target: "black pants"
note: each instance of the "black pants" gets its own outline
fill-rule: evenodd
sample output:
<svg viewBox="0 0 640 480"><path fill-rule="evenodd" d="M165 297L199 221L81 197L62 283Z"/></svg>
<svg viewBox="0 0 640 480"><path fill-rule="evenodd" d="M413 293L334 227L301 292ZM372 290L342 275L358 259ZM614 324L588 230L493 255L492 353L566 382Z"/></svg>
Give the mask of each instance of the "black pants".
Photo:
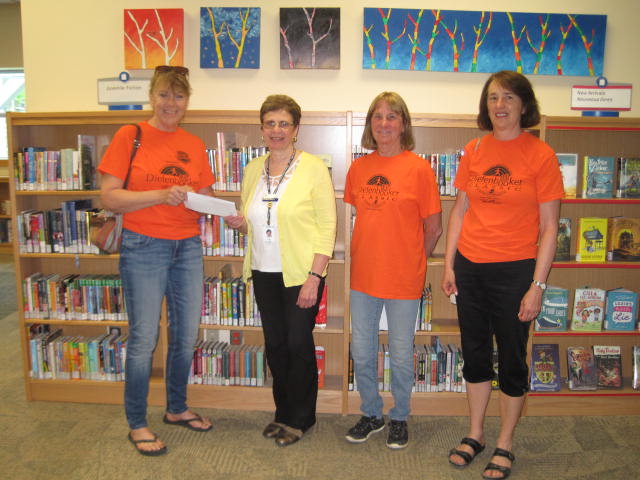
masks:
<svg viewBox="0 0 640 480"><path fill-rule="evenodd" d="M276 407L275 421L305 431L316 423L316 403L318 391L318 376L313 335L315 320L324 284L324 278L320 282L316 304L310 308L300 308L295 304L302 286L284 287L282 273L260 272L254 270L252 275L256 300L260 312L265 340L265 347L267 362L273 376L273 396Z"/></svg>
<svg viewBox="0 0 640 480"><path fill-rule="evenodd" d="M527 343L531 322L521 322L517 317L521 301L531 284L535 267L535 259L530 259L508 262L484 263L474 263L457 252L454 262L454 269L458 290L457 303L458 319L460 325L462 350L464 362L463 375L466 381L473 383L488 381L493 378L492 355L494 334L498 352L498 377L501 391L510 396L517 397L524 395L528 390Z"/></svg>

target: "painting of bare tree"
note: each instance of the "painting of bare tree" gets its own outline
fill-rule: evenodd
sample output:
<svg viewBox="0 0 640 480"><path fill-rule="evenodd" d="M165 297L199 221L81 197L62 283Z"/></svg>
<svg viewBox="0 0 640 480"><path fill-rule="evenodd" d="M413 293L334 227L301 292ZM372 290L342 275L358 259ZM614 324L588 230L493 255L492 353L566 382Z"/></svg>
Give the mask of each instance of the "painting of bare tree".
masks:
<svg viewBox="0 0 640 480"><path fill-rule="evenodd" d="M340 69L340 8L280 8L280 63L281 69Z"/></svg>
<svg viewBox="0 0 640 480"><path fill-rule="evenodd" d="M124 9L124 45L125 69L152 69L159 65L183 65L184 59L184 9Z"/></svg>
<svg viewBox="0 0 640 480"><path fill-rule="evenodd" d="M252 68L256 69L260 67L260 17L261 9L257 7L200 7L200 68Z"/></svg>

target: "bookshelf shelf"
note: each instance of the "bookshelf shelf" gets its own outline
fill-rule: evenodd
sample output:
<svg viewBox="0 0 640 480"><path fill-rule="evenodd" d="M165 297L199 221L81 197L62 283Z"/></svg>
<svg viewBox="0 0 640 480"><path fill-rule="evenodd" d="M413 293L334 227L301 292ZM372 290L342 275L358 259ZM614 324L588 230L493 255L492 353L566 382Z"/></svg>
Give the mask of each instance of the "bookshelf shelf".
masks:
<svg viewBox="0 0 640 480"><path fill-rule="evenodd" d="M349 294L351 207L344 202L344 182L351 158L352 144L358 143L364 127L366 112L337 112L304 112L298 142L300 149L331 155L333 177L338 213L338 229L335 253L330 263L327 282L329 295L327 328L314 330L315 343L326 348L326 385L318 394L318 412L359 414L359 395L348 390L350 326ZM121 125L147 120L149 111L106 112L8 113L9 152L19 152L23 148L36 145L59 149L75 145L78 133L96 135L105 145ZM541 124L531 130L558 152L576 152L580 157L587 155L640 156L640 119L624 118L543 117ZM80 380L36 380L29 376L29 327L37 323L64 327L74 334L92 333L111 326L127 329L127 322L28 319L20 318L21 341L27 399L35 400L122 404L123 382ZM640 414L640 393L627 387L618 391L531 393L526 405L525 415ZM17 288L20 293L22 279L35 272L60 273L116 274L120 255L20 253L18 244L1 244L0 249L10 248L14 255ZM607 289L623 286L635 291L640 291L640 262L613 262L597 263L555 262L548 283L572 289L587 284ZM415 114L412 119L417 152L453 152L483 133L477 128L475 115ZM188 111L183 123L184 128L201 137L209 148L217 146L216 133L237 134L253 146L261 143L258 111ZM417 331L416 344L428 344L437 335L443 342L460 344L455 308L439 289L444 261L444 237L428 261L427 279L433 290L433 308L432 331ZM270 388L232 386L189 385L189 402L195 407L237 408L271 411L274 407ZM628 332L532 332L532 341L560 343L561 350L573 344L614 344L623 346L623 373L631 373L630 347L640 342L640 331ZM8 178L0 178L0 192L5 188L12 203L12 216L0 216L13 219L22 210L54 208L62 201L78 198L91 198L97 207L100 194L99 190L15 191L15 182ZM585 216L638 216L639 199L577 199L563 199L561 215L575 219ZM467 415L466 394L441 391L437 393L415 393L412 398L412 413L422 415ZM151 405L162 405L165 400L164 383L167 337L166 318L163 312L160 338L154 361L149 400ZM240 330L247 343L262 343L262 328L210 325L200 325L200 336L216 336L220 330ZM233 256L204 256L205 272L209 276L218 272L223 264L229 264L235 275L240 274L242 258ZM456 197L442 196L444 228ZM240 202L240 191L217 191L216 196ZM493 391L488 413L498 415L498 393ZM388 406L392 400L391 393L384 392L382 397ZM23 301L19 297L19 311L23 312ZM566 358L562 367L560 372L566 372ZM383 342L387 333L381 332Z"/></svg>

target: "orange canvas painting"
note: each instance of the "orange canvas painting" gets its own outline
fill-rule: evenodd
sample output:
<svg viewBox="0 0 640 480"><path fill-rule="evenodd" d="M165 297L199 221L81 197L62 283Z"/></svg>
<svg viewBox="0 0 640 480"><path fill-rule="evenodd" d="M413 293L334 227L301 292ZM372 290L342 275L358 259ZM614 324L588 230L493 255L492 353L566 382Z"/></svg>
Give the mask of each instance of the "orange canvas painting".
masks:
<svg viewBox="0 0 640 480"><path fill-rule="evenodd" d="M184 49L184 9L124 9L124 37L125 69L152 69L159 65L183 65Z"/></svg>

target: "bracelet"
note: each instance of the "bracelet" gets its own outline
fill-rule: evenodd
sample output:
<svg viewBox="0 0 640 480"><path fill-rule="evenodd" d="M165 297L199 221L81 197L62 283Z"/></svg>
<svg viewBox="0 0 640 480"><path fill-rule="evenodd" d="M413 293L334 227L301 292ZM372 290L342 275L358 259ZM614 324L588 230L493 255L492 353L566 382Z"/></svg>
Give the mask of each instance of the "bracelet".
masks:
<svg viewBox="0 0 640 480"><path fill-rule="evenodd" d="M308 274L316 277L322 280L323 279L322 275L318 274L318 273L311 271L309 271Z"/></svg>

